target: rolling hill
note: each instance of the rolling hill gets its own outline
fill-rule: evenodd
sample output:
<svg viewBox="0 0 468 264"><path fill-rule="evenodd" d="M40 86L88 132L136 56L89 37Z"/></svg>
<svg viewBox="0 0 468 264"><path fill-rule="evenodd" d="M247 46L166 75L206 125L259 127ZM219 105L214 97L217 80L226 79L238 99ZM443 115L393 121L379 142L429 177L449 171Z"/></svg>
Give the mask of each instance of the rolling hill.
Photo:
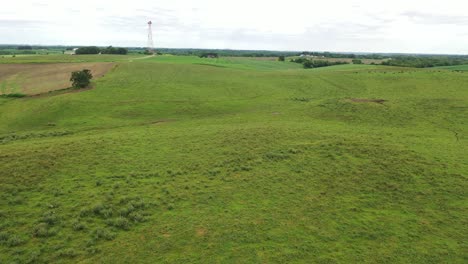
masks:
<svg viewBox="0 0 468 264"><path fill-rule="evenodd" d="M305 70L295 63L241 59L203 59L192 57L165 56L142 59L106 56L102 61L116 61L117 66L103 77L95 80L91 90L21 98L0 98L0 263L47 263L54 262L107 263L111 262L168 263L339 263L360 262L383 263L464 263L467 258L467 161L468 72L361 65L345 65ZM63 62L67 58L58 56L45 58L49 62ZM42 57L33 57L24 62L42 63ZM87 61L99 61L98 57L91 57Z"/></svg>

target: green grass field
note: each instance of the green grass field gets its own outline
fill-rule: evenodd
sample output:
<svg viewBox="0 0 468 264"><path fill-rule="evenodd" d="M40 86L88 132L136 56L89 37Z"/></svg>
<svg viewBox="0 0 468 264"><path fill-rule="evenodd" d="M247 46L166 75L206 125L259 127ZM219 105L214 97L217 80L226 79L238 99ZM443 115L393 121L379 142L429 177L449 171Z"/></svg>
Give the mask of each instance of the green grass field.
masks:
<svg viewBox="0 0 468 264"><path fill-rule="evenodd" d="M364 263L467 263L467 237L468 114L468 73L460 72L363 65L345 65L309 70L301 69L301 64L241 59L201 59L193 57L162 56L135 60L124 55L115 69L93 83L94 90L17 99L0 98L0 263ZM52 55L23 60L27 62L49 62ZM97 61L103 57L77 57L81 60Z"/></svg>
<svg viewBox="0 0 468 264"><path fill-rule="evenodd" d="M444 69L453 70L464 71L468 71L468 65L458 65L456 66L451 66L439 67L437 68Z"/></svg>

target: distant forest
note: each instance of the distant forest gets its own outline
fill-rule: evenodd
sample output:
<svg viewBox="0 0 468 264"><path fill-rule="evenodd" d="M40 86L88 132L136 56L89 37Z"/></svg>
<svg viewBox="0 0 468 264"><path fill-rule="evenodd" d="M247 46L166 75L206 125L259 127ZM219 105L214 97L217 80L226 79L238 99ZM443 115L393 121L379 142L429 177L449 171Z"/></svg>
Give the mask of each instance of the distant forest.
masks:
<svg viewBox="0 0 468 264"><path fill-rule="evenodd" d="M216 49L188 49L166 48L156 48L158 54L166 54L186 56L202 56L205 54L210 54L221 57L297 57L302 55L308 57L312 57L312 60L320 60L320 58L349 58L358 60L361 59L383 59L381 65L423 68L468 64L468 55L438 55L416 54L369 53L349 53L327 52L293 51L244 50ZM61 54L73 48L85 48L84 50L90 47L76 46L47 46L13 45L0 45L0 55L42 54ZM131 54L145 54L147 48L138 47L118 48L108 47L92 47L102 53L115 54Z"/></svg>

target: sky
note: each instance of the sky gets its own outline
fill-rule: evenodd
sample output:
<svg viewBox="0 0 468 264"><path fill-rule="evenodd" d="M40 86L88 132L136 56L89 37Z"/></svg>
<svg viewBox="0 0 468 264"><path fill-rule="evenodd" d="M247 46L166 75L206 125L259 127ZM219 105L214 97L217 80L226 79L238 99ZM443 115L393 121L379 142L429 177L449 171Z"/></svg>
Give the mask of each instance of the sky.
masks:
<svg viewBox="0 0 468 264"><path fill-rule="evenodd" d="M2 3L0 10L0 44L61 45L86 45L143 47L147 45L147 21L153 21L153 39L156 47L177 48L199 48L308 51L426 53L447 54L468 54L468 0L325 0L292 0L284 1L262 0L201 0L193 1L171 0L135 0L129 1L107 0L80 0L74 1L52 0L43 1L35 0L21 0Z"/></svg>

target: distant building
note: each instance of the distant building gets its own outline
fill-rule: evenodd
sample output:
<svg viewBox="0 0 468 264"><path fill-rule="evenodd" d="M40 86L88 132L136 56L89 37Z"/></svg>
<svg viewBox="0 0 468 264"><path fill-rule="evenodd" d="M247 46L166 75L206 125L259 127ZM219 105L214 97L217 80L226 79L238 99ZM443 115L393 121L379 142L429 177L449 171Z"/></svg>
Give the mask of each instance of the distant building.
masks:
<svg viewBox="0 0 468 264"><path fill-rule="evenodd" d="M76 50L79 48L74 48L70 50L66 50L64 53L64 54L71 55L75 55L76 54Z"/></svg>

